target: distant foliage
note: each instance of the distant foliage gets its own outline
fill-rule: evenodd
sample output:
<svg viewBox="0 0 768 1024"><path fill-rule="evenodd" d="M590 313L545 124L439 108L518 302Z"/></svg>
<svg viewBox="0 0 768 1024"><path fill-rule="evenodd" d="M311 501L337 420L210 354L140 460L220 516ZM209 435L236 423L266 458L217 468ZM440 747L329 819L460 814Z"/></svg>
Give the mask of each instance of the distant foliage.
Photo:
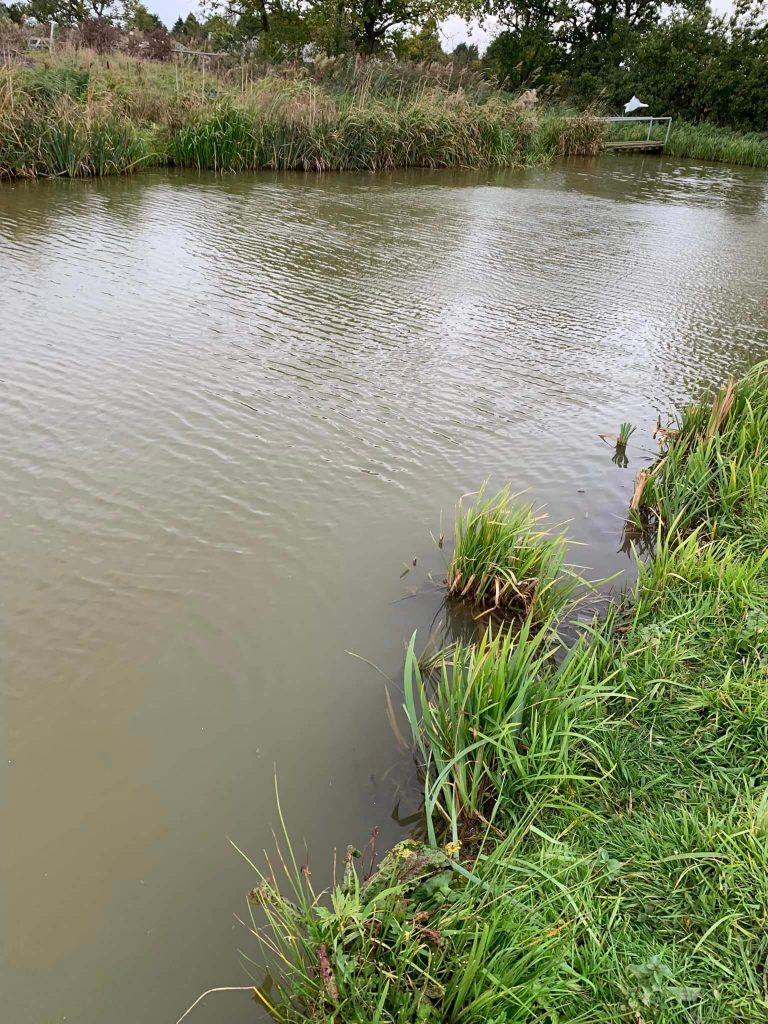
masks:
<svg viewBox="0 0 768 1024"><path fill-rule="evenodd" d="M260 60L265 68L288 63L314 69L322 60L355 57L480 73L508 93L528 91L582 108L593 105L615 114L634 93L647 103L651 112L748 131L768 132L768 0L736 0L729 14L716 13L710 0L683 0L669 5L662 0L624 0L607 4L600 0L333 0L203 0L200 13L176 19L169 39L158 15L138 0L0 0L0 25L14 22L47 25L50 21L75 33L71 41L102 53L121 50L153 60L167 59L175 45ZM494 20L499 29L482 57L474 45L460 42L452 55L443 50L441 25L449 15Z"/></svg>
<svg viewBox="0 0 768 1024"><path fill-rule="evenodd" d="M690 13L673 9L666 17L661 9L646 8L644 16L634 21L621 17L610 17L588 5L580 10L593 12L580 23L555 21L555 16L529 19L499 34L488 49L484 62L508 89L534 86L580 104L597 103L615 112L635 93L649 105L649 110L658 115L669 114L695 122L704 121L745 130L768 131L768 33L764 4L738 5L731 16L715 16L707 5Z"/></svg>

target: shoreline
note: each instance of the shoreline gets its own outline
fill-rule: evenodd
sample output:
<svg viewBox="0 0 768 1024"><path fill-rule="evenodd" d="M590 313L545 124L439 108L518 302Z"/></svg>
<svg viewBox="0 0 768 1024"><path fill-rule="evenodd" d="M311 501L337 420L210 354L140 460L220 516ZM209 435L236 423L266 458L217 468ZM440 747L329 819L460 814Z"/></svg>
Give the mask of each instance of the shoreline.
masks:
<svg viewBox="0 0 768 1024"><path fill-rule="evenodd" d="M278 1020L296 1022L495 1020L683 1021L763 1020L768 1008L762 977L768 946L763 923L768 912L768 475L768 363L762 362L706 402L687 405L654 466L639 475L630 519L656 533L655 549L625 601L594 622L566 652L557 627L573 607L559 557L549 557L562 540L542 532L502 494L461 512L453 566L474 566L474 593L484 565L493 569L483 599L502 608L503 578L514 579L523 552L539 574L521 590L516 625L491 627L477 643L459 644L420 666L413 639L405 663L405 708L423 774L426 841L397 843L374 871L376 856L349 849L341 878L327 894L316 893L287 845L281 856L293 893L286 899L275 874L263 875L250 900L265 916L261 925L251 916L273 977L270 991L248 987Z"/></svg>

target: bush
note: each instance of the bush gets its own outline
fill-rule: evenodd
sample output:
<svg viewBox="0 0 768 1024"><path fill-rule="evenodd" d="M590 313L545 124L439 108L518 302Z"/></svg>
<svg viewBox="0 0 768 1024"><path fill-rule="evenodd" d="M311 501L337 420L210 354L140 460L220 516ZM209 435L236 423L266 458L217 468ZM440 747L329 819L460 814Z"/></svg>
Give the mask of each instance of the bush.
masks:
<svg viewBox="0 0 768 1024"><path fill-rule="evenodd" d="M119 30L104 18L86 18L80 22L77 33L73 41L76 45L94 50L98 53L106 53L117 48L122 38Z"/></svg>
<svg viewBox="0 0 768 1024"><path fill-rule="evenodd" d="M165 27L161 27L138 34L132 34L129 40L127 49L130 54L150 60L163 61L169 60L173 52L171 38Z"/></svg>

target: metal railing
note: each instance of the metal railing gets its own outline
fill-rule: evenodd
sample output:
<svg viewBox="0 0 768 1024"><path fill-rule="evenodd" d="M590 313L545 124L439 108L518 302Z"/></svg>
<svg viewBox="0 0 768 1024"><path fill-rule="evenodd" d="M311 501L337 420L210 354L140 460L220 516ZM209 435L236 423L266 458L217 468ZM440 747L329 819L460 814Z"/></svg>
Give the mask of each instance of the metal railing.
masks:
<svg viewBox="0 0 768 1024"><path fill-rule="evenodd" d="M660 117L646 116L617 116L615 117L603 117L598 119L602 121L612 123L629 123L648 122L648 129L646 137L646 141L650 141L654 123L666 123L666 130L663 142L665 145L668 140L670 132L672 120L671 116Z"/></svg>

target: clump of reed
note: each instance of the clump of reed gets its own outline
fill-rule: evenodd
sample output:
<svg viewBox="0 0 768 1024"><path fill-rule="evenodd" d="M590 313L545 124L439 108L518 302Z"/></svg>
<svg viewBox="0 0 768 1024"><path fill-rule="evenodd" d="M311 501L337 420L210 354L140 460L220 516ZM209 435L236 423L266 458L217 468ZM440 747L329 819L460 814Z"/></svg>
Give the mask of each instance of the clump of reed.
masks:
<svg viewBox="0 0 768 1024"><path fill-rule="evenodd" d="M397 167L457 167L516 166L547 161L559 153L591 152L598 146L599 128L573 134L566 118L540 120L537 116L520 112L509 102L490 102L479 106L454 95L426 94L410 101L392 102L369 96L362 101L335 101L312 88L302 92L273 96L269 104L225 104L192 120L172 137L170 149L172 161L178 165L221 170L268 169L318 171L341 170L385 170Z"/></svg>
<svg viewBox="0 0 768 1024"><path fill-rule="evenodd" d="M564 789L576 778L584 778L575 747L574 723L581 712L579 742L583 742L590 718L584 707L595 699L593 655L580 642L565 656L550 622L538 627L527 617L519 628L489 625L477 643L455 643L432 660L425 672L415 654L415 635L410 641L404 671L405 710L424 769L425 810L428 836L433 845L437 844L436 820L455 844L474 832L482 835L495 817L502 792L507 814L514 805L523 810L532 801L542 812L554 784Z"/></svg>
<svg viewBox="0 0 768 1024"><path fill-rule="evenodd" d="M563 609L576 586L577 578L565 565L567 542L563 536L541 528L542 519L530 507L515 500L508 486L489 498L482 489L471 504L458 503L455 529L455 545L446 580L449 596L470 601L486 611L512 612L542 623Z"/></svg>
<svg viewBox="0 0 768 1024"><path fill-rule="evenodd" d="M48 176L85 177L123 174L158 162L152 132L144 131L111 113L60 103L50 114L28 109L12 117L0 116L0 177L29 177Z"/></svg>
<svg viewBox="0 0 768 1024"><path fill-rule="evenodd" d="M630 422L621 422L616 445L625 449L632 434L634 433L636 428Z"/></svg>
<svg viewBox="0 0 768 1024"><path fill-rule="evenodd" d="M340 92L302 77L242 79L239 89L231 77L214 78L120 56L105 59L82 53L79 64L71 57L26 68L10 68L0 83L0 176L72 175L83 176L117 173L136 167L167 164L221 172L264 169L316 171L349 170L379 171L400 167L510 167L547 162L556 156L597 152L603 130L592 117L520 111L509 96L466 93L433 85L398 93L374 88L369 72L357 70L354 91Z"/></svg>

